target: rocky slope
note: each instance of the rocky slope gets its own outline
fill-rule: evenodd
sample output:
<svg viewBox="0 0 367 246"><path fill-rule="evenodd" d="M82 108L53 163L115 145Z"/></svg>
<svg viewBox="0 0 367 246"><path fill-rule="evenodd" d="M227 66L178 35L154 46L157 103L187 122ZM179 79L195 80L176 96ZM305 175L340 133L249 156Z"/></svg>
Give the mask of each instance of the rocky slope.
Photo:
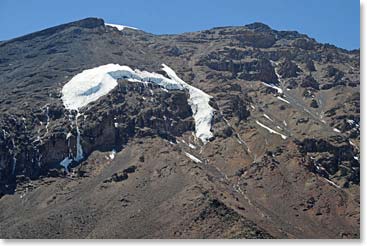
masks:
<svg viewBox="0 0 367 246"><path fill-rule="evenodd" d="M359 50L347 51L328 44L321 44L306 35L288 31L276 31L259 22L239 27L221 27L203 31L176 35L155 35L139 30L109 26L102 19L90 18L52 28L0 43L0 237L5 238L359 238L359 214L360 169L359 154L360 132L360 73ZM152 78L146 81L134 81L129 77L119 76L111 91L75 111L64 106L62 89L72 78L85 70L113 63L172 79L161 67L166 63L179 77L193 88L209 95L208 107L213 109L210 121L210 137L207 142L197 135L197 107L192 106L193 97L190 89L166 89ZM89 96L100 89L100 84L86 91Z"/></svg>

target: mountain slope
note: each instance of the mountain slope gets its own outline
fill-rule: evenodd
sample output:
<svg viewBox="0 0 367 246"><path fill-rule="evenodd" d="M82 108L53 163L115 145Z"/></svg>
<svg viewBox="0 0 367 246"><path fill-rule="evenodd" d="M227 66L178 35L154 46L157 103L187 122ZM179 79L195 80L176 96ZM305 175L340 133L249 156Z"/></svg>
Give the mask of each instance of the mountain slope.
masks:
<svg viewBox="0 0 367 246"><path fill-rule="evenodd" d="M264 24L256 23L239 27L222 27L204 31L174 35L155 35L126 27L122 29L107 25L101 19L89 18L0 43L0 119L2 131L0 135L0 233L3 238L359 238L359 132L360 110L359 51L348 51L326 44L321 44L305 35L294 32L273 30ZM76 108L65 102L66 94L71 101L89 98ZM108 64L116 64L106 72L99 71ZM98 72L84 77L87 69ZM80 83L73 87L67 87L73 81Z"/></svg>

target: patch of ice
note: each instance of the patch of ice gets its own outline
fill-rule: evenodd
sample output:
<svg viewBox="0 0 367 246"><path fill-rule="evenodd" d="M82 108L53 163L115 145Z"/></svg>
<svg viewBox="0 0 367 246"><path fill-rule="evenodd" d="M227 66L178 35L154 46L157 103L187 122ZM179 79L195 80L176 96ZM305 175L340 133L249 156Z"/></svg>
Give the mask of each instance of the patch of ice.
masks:
<svg viewBox="0 0 367 246"><path fill-rule="evenodd" d="M196 149L196 146L190 143L189 142L189 147L193 149Z"/></svg>
<svg viewBox="0 0 367 246"><path fill-rule="evenodd" d="M335 128L333 128L333 131L338 133L342 133L341 132L339 129Z"/></svg>
<svg viewBox="0 0 367 246"><path fill-rule="evenodd" d="M261 83L266 86L274 89L277 90L278 93L282 94L283 92L283 90L279 87L275 86L274 84L270 84L263 82Z"/></svg>
<svg viewBox="0 0 367 246"><path fill-rule="evenodd" d="M71 163L73 160L71 158L67 157L65 159L60 162L60 165L64 167L65 171L68 172L68 167Z"/></svg>
<svg viewBox="0 0 367 246"><path fill-rule="evenodd" d="M139 82L148 82L157 84L168 90L183 89L182 85L176 81L167 78L160 74L137 70L133 70L129 67L116 64L109 64L85 70L75 76L67 83L62 87L62 100L66 109L73 110L77 110L107 94L117 86L117 79L133 79Z"/></svg>
<svg viewBox="0 0 367 246"><path fill-rule="evenodd" d="M196 163L202 163L202 161L196 157L186 152L185 151L185 155L195 162Z"/></svg>
<svg viewBox="0 0 367 246"><path fill-rule="evenodd" d="M109 155L109 157L112 161L114 159L116 154L116 150L113 149Z"/></svg>
<svg viewBox="0 0 367 246"><path fill-rule="evenodd" d="M79 111L76 116L75 122L76 126L77 136L77 152L76 156L74 160L76 161L80 161L84 158L81 143L80 131L78 125L78 117L80 116Z"/></svg>
<svg viewBox="0 0 367 246"><path fill-rule="evenodd" d="M277 96L278 99L288 104L289 104L291 103L287 100L279 96Z"/></svg>
<svg viewBox="0 0 367 246"><path fill-rule="evenodd" d="M68 140L72 135L71 131L70 133L69 131L66 136L66 140Z"/></svg>
<svg viewBox="0 0 367 246"><path fill-rule="evenodd" d="M273 121L267 114L263 114L264 117L269 120L273 122Z"/></svg>
<svg viewBox="0 0 367 246"><path fill-rule="evenodd" d="M196 137L202 140L205 145L213 135L211 131L211 124L214 112L214 110L209 104L209 102L212 97L199 89L188 84L179 78L176 74L171 68L164 64L162 64L164 70L170 78L182 86L189 91L190 97L188 101L191 107L193 113L193 117L195 121L195 129Z"/></svg>
<svg viewBox="0 0 367 246"><path fill-rule="evenodd" d="M283 138L281 139L285 139L283 140L287 139L287 136L284 135L268 127L256 120L256 123L267 130L271 133L279 135Z"/></svg>
<svg viewBox="0 0 367 246"><path fill-rule="evenodd" d="M108 26L116 28L120 31L121 31L126 28L136 30L137 30L139 29L134 27L128 26L127 26L116 24L105 23L105 26Z"/></svg>
<svg viewBox="0 0 367 246"><path fill-rule="evenodd" d="M341 189L341 187L336 184L332 181L328 179L324 178L328 183L337 188Z"/></svg>

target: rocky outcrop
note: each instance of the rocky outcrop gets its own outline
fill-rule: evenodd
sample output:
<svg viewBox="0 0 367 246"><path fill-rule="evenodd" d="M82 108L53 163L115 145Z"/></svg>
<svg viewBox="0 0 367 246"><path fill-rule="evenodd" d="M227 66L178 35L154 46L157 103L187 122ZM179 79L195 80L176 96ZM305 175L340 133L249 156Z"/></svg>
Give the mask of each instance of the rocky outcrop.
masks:
<svg viewBox="0 0 367 246"><path fill-rule="evenodd" d="M283 78L287 78L296 77L298 76L299 72L301 72L301 69L294 63L287 59L283 61L285 62L280 63L279 66L278 72Z"/></svg>

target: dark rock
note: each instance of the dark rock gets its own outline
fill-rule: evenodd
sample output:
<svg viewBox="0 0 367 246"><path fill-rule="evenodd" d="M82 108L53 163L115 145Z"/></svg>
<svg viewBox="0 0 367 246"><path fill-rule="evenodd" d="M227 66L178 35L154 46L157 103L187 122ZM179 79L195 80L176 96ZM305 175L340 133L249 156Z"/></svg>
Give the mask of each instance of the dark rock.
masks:
<svg viewBox="0 0 367 246"><path fill-rule="evenodd" d="M317 101L314 99L313 99L310 104L310 107L314 108L318 108L319 107Z"/></svg>
<svg viewBox="0 0 367 246"><path fill-rule="evenodd" d="M312 88L316 90L319 90L319 83L310 75L309 75L305 77L302 81L300 85L301 87L308 88Z"/></svg>

